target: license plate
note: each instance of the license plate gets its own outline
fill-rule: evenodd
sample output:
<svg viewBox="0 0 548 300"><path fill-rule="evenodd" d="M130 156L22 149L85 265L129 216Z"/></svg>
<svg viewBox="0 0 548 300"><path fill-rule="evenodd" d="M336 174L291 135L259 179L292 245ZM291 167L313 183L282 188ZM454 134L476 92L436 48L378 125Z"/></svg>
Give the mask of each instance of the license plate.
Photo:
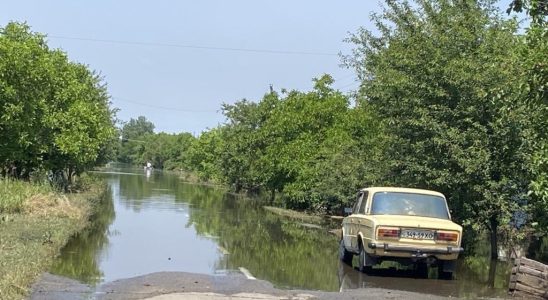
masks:
<svg viewBox="0 0 548 300"><path fill-rule="evenodd" d="M434 238L434 233L431 231L427 231L409 230L403 230L401 234L401 238L418 239L424 239L433 240Z"/></svg>

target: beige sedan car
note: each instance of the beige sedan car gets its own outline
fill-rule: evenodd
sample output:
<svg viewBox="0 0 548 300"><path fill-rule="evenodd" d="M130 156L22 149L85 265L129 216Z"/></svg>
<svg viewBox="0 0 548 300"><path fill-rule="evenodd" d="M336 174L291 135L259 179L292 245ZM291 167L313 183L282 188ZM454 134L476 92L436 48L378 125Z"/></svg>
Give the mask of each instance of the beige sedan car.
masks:
<svg viewBox="0 0 548 300"><path fill-rule="evenodd" d="M457 256L464 250L461 246L462 234L462 227L452 221L444 194L429 190L387 187L373 187L360 190L353 208L349 211L350 215L343 219L339 255L341 260L351 265L353 255L359 255L359 270L367 273L372 266L385 260L398 262L404 265L414 264L418 271L425 274L430 266L437 266L440 278L450 279L455 269Z"/></svg>

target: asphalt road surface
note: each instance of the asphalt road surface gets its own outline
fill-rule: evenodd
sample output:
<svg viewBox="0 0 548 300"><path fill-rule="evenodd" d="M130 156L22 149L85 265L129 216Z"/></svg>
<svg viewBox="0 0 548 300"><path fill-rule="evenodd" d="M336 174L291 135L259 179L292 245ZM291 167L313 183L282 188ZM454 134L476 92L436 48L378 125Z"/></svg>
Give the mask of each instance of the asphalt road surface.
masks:
<svg viewBox="0 0 548 300"><path fill-rule="evenodd" d="M268 282L260 280L250 279L241 273L234 273L224 276L216 276L179 272L160 272L132 278L105 283L96 287L89 286L70 279L46 273L33 285L30 297L31 300L105 299L119 300L126 299L174 300L183 299L214 300L227 299L244 300L259 299L263 300L286 299L304 300L313 299L417 299L456 299L426 294L377 288L368 288L348 290L337 292L331 292L300 290L289 290L277 289Z"/></svg>

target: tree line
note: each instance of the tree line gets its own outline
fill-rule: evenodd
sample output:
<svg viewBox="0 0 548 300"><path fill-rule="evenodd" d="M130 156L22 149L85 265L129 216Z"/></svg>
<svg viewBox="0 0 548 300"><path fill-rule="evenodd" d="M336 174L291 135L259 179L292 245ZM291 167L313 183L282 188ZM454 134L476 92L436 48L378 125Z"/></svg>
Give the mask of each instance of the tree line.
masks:
<svg viewBox="0 0 548 300"><path fill-rule="evenodd" d="M434 189L444 193L448 198L454 219L471 232L491 232L492 255L495 259L498 242L513 243L530 233L544 235L548 228L548 149L546 135L548 125L546 59L547 48L546 27L546 1L512 1L509 10L527 13L530 24L521 32L518 21L503 14L492 1L417 0L413 1L386 1L382 12L371 16L377 31L360 28L346 40L355 47L351 54L343 57L343 65L356 71L361 86L355 94L349 95L334 89L332 76L325 75L315 79L312 91L268 91L260 101L241 100L221 107L227 122L196 137L186 133L176 135L154 134L151 128L139 136L129 134L138 122L149 122L142 118L130 121L122 130L127 137L118 151L126 162L154 161L154 165L193 172L202 180L225 184L237 191L263 191L269 194L271 200L282 206L323 213L339 212L352 203L357 189L364 186L389 185Z"/></svg>
<svg viewBox="0 0 548 300"><path fill-rule="evenodd" d="M106 87L100 76L85 65L70 61L65 53L58 49L49 49L45 35L31 31L29 26L24 23L10 22L0 30L0 170L2 177L9 177L27 180L49 175L50 179L64 189L69 189L74 177L97 163L108 159L108 148L116 131L114 124L114 112L110 107Z"/></svg>

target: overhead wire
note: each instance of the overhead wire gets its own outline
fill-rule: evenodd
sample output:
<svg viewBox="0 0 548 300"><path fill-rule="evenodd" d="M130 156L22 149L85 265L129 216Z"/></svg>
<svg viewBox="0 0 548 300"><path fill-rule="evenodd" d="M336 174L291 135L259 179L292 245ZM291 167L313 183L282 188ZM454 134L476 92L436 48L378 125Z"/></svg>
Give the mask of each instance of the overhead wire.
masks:
<svg viewBox="0 0 548 300"><path fill-rule="evenodd" d="M358 85L361 83L357 81L354 81L348 84L346 84L342 86L337 87L336 89L340 90L345 88L353 86Z"/></svg>
<svg viewBox="0 0 548 300"><path fill-rule="evenodd" d="M296 55L325 56L338 56L339 54L335 53L319 52L297 51L262 49L227 47L219 47L187 44L165 43L134 41L120 40L102 39L88 38L54 35L48 35L47 38L70 40L77 40L82 41L106 43L131 45L148 46L171 47L177 48L200 49L207 50L226 51L243 52L262 53L273 54Z"/></svg>
<svg viewBox="0 0 548 300"><path fill-rule="evenodd" d="M349 73L351 74L348 74L340 78L335 78L335 81L338 82L344 81L349 78L353 77L356 75L353 73Z"/></svg>
<svg viewBox="0 0 548 300"><path fill-rule="evenodd" d="M247 52L273 54L298 55L329 56L337 56L340 54L334 53L318 52L296 51L262 49L244 48L222 47L216 47L196 45L169 43L161 43L137 41L119 40L103 39L87 38L70 36L48 35L48 38L56 39L73 40L92 42L119 44L145 46L151 46L168 47L181 48L198 49L222 51L228 51ZM187 112L204 113L219 112L219 110L197 110L157 105L135 101L128 99L114 96L110 98L125 102L148 107L173 111ZM348 74L338 79L339 82L350 77L354 76L354 74ZM352 82L352 83L339 87L338 90L352 85L358 82Z"/></svg>
<svg viewBox="0 0 548 300"><path fill-rule="evenodd" d="M135 101L123 98L113 96L111 99L115 99L121 101L135 104L149 107L154 108L167 110L174 111L184 112L201 113L210 113L214 112L216 113L220 111L218 110L201 110L185 109L181 108L156 105L140 102Z"/></svg>

